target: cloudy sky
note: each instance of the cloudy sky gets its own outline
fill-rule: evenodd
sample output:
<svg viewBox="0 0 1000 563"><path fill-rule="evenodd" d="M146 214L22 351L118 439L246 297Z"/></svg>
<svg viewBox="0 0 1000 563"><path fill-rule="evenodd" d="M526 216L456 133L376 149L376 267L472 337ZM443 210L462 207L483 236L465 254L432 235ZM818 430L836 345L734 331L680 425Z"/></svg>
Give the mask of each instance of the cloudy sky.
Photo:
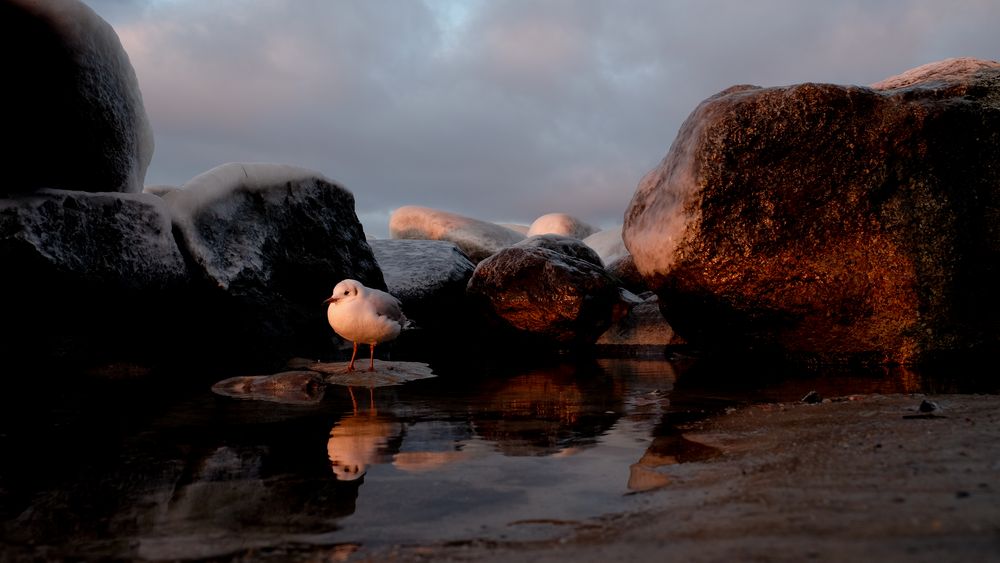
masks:
<svg viewBox="0 0 1000 563"><path fill-rule="evenodd" d="M963 55L1000 60L1000 1L994 0L689 0L84 0L115 27L136 70L157 143L146 184L179 184L223 162L279 162L313 168L342 183L356 195L358 213L369 235L386 236L391 210L409 204L430 206L487 220L526 223L547 212L568 212L602 228L618 225L640 178L664 157L682 121L701 100L733 84L781 85L809 81L864 85L931 61Z"/></svg>

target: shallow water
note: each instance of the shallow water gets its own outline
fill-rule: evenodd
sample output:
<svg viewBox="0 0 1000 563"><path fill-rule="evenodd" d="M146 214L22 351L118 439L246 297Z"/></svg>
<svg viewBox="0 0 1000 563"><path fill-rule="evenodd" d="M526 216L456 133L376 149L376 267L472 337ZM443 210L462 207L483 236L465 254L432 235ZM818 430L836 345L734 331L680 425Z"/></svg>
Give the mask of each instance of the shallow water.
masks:
<svg viewBox="0 0 1000 563"><path fill-rule="evenodd" d="M555 362L528 368L434 366L440 377L375 390L373 406L366 389L355 389L357 412L345 387L331 386L317 405L293 405L233 399L212 394L207 384L190 387L82 380L48 389L5 394L0 432L0 522L5 553L14 557L69 558L181 559L310 550L322 545L350 551L389 544L549 537L600 515L636 510L653 503L663 504L663 485L717 456L715 449L686 439L678 426L748 402L797 400L812 389L823 395L968 390L902 370L860 374L822 373L808 379L735 367L708 368L696 363L658 359L604 359Z"/></svg>

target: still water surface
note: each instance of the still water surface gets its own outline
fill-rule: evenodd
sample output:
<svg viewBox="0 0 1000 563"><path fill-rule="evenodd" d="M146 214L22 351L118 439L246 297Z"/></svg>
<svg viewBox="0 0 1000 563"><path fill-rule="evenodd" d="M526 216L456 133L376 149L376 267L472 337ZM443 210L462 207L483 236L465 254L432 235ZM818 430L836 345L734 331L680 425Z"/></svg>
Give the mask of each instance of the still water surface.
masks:
<svg viewBox="0 0 1000 563"><path fill-rule="evenodd" d="M738 369L720 373L662 359L590 359L535 365L529 368L436 366L438 377L375 390L373 406L365 389L357 393L359 408L355 411L346 387L330 386L321 401L309 406L233 399L212 394L206 385L172 387L167 383L103 383L84 379L39 391L5 394L0 432L0 515L4 552L15 557L184 559L345 546L355 549L393 544L551 537L594 517L662 504L669 480L719 455L713 448L686 439L679 427L749 401L797 400L813 388L826 395L925 391L928 381L904 371L788 379L782 376L749 378Z"/></svg>

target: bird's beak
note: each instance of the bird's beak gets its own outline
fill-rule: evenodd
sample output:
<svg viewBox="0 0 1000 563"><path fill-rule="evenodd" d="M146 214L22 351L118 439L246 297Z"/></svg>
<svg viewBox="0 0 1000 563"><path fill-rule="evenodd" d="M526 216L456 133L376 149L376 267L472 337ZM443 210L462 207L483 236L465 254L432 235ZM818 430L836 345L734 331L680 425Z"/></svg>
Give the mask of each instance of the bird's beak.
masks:
<svg viewBox="0 0 1000 563"><path fill-rule="evenodd" d="M323 301L323 304L330 304L335 303L337 302L339 298L335 296L332 296Z"/></svg>

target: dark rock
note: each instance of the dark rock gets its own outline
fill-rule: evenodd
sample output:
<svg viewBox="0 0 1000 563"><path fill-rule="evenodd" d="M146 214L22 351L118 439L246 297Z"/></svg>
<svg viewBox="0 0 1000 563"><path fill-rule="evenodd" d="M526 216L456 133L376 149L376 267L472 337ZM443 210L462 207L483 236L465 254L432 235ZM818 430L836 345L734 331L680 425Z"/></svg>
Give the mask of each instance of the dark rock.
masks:
<svg viewBox="0 0 1000 563"><path fill-rule="evenodd" d="M454 242L475 264L503 248L510 246L525 238L521 233L500 225L483 221L444 211L418 206L404 206L394 211L390 218L390 237L396 239L442 240Z"/></svg>
<svg viewBox="0 0 1000 563"><path fill-rule="evenodd" d="M610 325L615 304L619 301L617 284L601 267L545 248L533 247L512 247L500 251L478 265L468 285L467 292L480 311L495 325L524 336L551 344L568 345L592 344Z"/></svg>
<svg viewBox="0 0 1000 563"><path fill-rule="evenodd" d="M648 300L639 300L631 305L625 315L615 321L597 340L596 344L605 347L662 347L685 344L684 340L677 336L673 330L663 317L658 305L658 298L652 294Z"/></svg>
<svg viewBox="0 0 1000 563"><path fill-rule="evenodd" d="M133 68L113 29L89 8L76 0L53 2L14 0L0 3L0 60L4 69L5 83L0 93L6 144L0 162L6 174L0 193L28 192L42 187L97 192L140 192L153 149L153 138Z"/></svg>
<svg viewBox="0 0 1000 563"><path fill-rule="evenodd" d="M938 409L937 404L931 401L925 399L921 401L921 402L918 408L919 412L926 413L932 412Z"/></svg>
<svg viewBox="0 0 1000 563"><path fill-rule="evenodd" d="M678 332L697 347L734 346L777 351L789 357L823 361L919 362L943 354L996 350L1000 335L1000 151L1000 63L958 59L920 68L870 88L810 83L781 88L733 87L704 101L685 122L664 161L642 180L626 214L624 238L638 269L660 297L665 317Z"/></svg>
<svg viewBox="0 0 1000 563"><path fill-rule="evenodd" d="M0 291L8 302L0 327L5 359L42 355L47 361L88 362L146 358L150 355L162 355L168 343L181 292L188 285L189 273L172 233L169 213L160 198L150 195L41 190L31 193L0 200L0 263L5 264L0 280Z"/></svg>
<svg viewBox="0 0 1000 563"><path fill-rule="evenodd" d="M646 281L638 271L631 255L626 255L608 264L606 268L608 273L619 279L623 287L634 293L639 294L649 291L649 287Z"/></svg>
<svg viewBox="0 0 1000 563"><path fill-rule="evenodd" d="M545 248L567 256L588 262L603 269L603 263L598 253L578 239L558 234L543 234L541 235L533 235L515 244L514 247Z"/></svg>
<svg viewBox="0 0 1000 563"><path fill-rule="evenodd" d="M323 377L314 371L290 371L266 376L244 376L229 378L218 382L212 386L212 391L220 395L242 399L259 400L289 404L316 404L322 400L327 386Z"/></svg>
<svg viewBox="0 0 1000 563"><path fill-rule="evenodd" d="M802 397L801 402L808 404L817 404L823 401L821 394L814 390L808 393Z"/></svg>
<svg viewBox="0 0 1000 563"><path fill-rule="evenodd" d="M180 190L162 196L173 212L175 225L191 262L206 283L198 329L218 342L219 352L230 350L240 359L253 365L298 355L314 357L333 351L333 333L326 319L326 306L322 303L337 282L350 277L369 287L385 289L385 283L355 213L353 194L314 171L282 165L224 164L191 180Z"/></svg>
<svg viewBox="0 0 1000 563"><path fill-rule="evenodd" d="M475 268L474 264L451 242L427 240L374 240L368 241L384 276L389 293L401 300L404 314L420 328L454 331L462 330L468 323L468 309L465 305L465 288Z"/></svg>

